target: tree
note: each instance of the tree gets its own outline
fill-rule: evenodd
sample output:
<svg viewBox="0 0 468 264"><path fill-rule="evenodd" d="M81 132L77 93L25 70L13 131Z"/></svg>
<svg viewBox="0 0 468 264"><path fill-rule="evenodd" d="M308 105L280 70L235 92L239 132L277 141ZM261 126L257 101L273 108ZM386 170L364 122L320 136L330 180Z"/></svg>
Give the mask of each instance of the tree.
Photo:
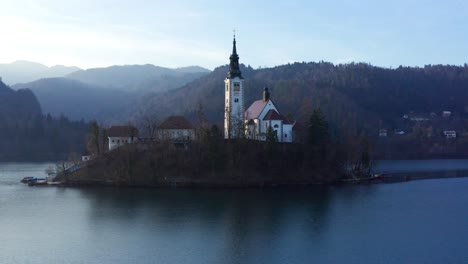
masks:
<svg viewBox="0 0 468 264"><path fill-rule="evenodd" d="M97 121L93 120L92 122L91 120L90 127L91 133L89 137L88 138L87 146L88 150L91 154L100 155L100 129L98 124Z"/></svg>
<svg viewBox="0 0 468 264"><path fill-rule="evenodd" d="M269 160L274 159L277 153L277 144L278 140L277 133L271 126L268 126L266 134L266 149L269 159Z"/></svg>
<svg viewBox="0 0 468 264"><path fill-rule="evenodd" d="M362 178L365 177L369 177L370 174L372 169L372 164L370 152L370 146L368 141L364 134L361 138L361 139L357 161L353 164L352 171L354 177Z"/></svg>
<svg viewBox="0 0 468 264"><path fill-rule="evenodd" d="M155 138L156 136L157 131L158 127L160 124L160 120L157 114L148 112L145 112L147 113L141 115L139 119L139 126L142 131L143 131L144 135L150 138Z"/></svg>
<svg viewBox="0 0 468 264"><path fill-rule="evenodd" d="M309 121L308 132L308 136L307 140L309 147L316 148L323 148L329 143L330 139L329 130L329 126L322 111L318 108L313 111Z"/></svg>
<svg viewBox="0 0 468 264"><path fill-rule="evenodd" d="M223 154L222 147L221 143L222 143L223 136L220 129L216 125L212 125L210 129L205 131L205 137L204 144L206 144L208 148L208 161L212 169L220 169L223 165Z"/></svg>
<svg viewBox="0 0 468 264"><path fill-rule="evenodd" d="M197 115L197 123L195 133L196 133L196 137L197 139L201 139L204 133L205 129L205 123L206 123L204 115L204 108L202 103L200 102L197 107L196 111Z"/></svg>
<svg viewBox="0 0 468 264"><path fill-rule="evenodd" d="M266 142L271 144L274 143L278 142L277 134L274 129L270 126L269 125L266 134Z"/></svg>
<svg viewBox="0 0 468 264"><path fill-rule="evenodd" d="M230 118L234 118L230 121L231 130L230 128L230 133L229 137L232 138L238 138L245 139L246 137L246 125L244 119L244 115L245 114L240 111L234 116Z"/></svg>
<svg viewBox="0 0 468 264"><path fill-rule="evenodd" d="M105 151L108 147L108 138L107 129L102 129L101 132L101 144L102 148L101 148L103 153L107 151ZM101 127L103 127L102 125Z"/></svg>

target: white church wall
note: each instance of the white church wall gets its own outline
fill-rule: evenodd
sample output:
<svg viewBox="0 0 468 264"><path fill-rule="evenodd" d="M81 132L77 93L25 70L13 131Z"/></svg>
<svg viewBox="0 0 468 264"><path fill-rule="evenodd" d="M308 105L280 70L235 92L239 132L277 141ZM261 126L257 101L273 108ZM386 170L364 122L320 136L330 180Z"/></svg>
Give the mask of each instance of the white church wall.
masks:
<svg viewBox="0 0 468 264"><path fill-rule="evenodd" d="M283 124L283 131L282 142L286 142L290 143L293 142L293 135L292 128L292 124Z"/></svg>

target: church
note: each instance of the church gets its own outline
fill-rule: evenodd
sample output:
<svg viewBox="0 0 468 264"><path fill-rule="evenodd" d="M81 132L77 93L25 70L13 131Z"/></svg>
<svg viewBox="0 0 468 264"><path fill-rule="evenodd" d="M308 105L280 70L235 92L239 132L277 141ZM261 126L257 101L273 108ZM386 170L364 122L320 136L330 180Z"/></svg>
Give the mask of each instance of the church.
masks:
<svg viewBox="0 0 468 264"><path fill-rule="evenodd" d="M266 141L267 130L271 127L276 135L278 142L285 142L289 143L293 142L293 130L295 123L288 120L280 113L270 97L270 93L267 87L264 88L262 99L253 102L247 110L245 110L244 89L244 79L240 70L239 61L239 57L237 53L235 36L234 35L232 53L230 57L229 71L225 80L225 104L224 127L224 139L232 139L244 137L254 140Z"/></svg>

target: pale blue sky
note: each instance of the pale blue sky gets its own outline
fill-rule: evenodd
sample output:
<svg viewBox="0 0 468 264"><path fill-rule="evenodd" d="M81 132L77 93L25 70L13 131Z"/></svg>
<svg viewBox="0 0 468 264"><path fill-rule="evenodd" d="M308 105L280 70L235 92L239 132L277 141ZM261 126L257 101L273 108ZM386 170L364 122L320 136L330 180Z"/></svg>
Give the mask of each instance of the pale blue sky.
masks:
<svg viewBox="0 0 468 264"><path fill-rule="evenodd" d="M194 0L152 1L136 0L130 1L104 0L0 0L0 63L7 63L16 60L31 60L51 66L56 64L73 65L85 68L107 66L117 64L141 64L148 63L169 67L198 65L212 69L220 65L227 64L232 44L232 30L236 27L240 62L256 67L268 67L298 61L329 61L335 63L358 61L386 67L396 67L400 65L421 66L428 64L453 64L460 65L468 61L468 1L457 0L435 1L412 0L364 1L353 0L329 1L201 1Z"/></svg>

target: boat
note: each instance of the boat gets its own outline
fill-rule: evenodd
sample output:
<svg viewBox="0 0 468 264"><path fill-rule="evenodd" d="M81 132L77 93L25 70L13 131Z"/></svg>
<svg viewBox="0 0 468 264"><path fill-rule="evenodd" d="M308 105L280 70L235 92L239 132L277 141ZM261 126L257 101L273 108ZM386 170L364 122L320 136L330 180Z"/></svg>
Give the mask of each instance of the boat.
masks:
<svg viewBox="0 0 468 264"><path fill-rule="evenodd" d="M23 177L20 182L22 183L26 183L24 184L28 183L33 180L36 179L35 177L31 176L25 176L27 177Z"/></svg>
<svg viewBox="0 0 468 264"><path fill-rule="evenodd" d="M32 186L36 186L47 185L48 180L46 179L48 178L35 178L27 183L29 184L27 185Z"/></svg>

